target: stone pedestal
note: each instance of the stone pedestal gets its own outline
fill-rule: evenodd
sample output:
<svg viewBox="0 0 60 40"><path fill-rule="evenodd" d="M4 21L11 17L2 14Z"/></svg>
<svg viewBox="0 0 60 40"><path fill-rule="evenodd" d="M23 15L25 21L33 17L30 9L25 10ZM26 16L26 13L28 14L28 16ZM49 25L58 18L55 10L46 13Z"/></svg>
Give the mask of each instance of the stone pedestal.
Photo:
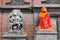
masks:
<svg viewBox="0 0 60 40"><path fill-rule="evenodd" d="M6 34L2 35L3 40L26 40L27 36L26 34L21 34L23 35L19 34L14 34L8 33L10 34Z"/></svg>
<svg viewBox="0 0 60 40"><path fill-rule="evenodd" d="M57 35L36 35L36 36L35 40L57 40Z"/></svg>
<svg viewBox="0 0 60 40"><path fill-rule="evenodd" d="M51 32L45 30L44 32L41 32L41 29L40 31L36 30L38 31L34 34L36 34L34 39L37 40L57 40L57 32L53 32L49 31Z"/></svg>

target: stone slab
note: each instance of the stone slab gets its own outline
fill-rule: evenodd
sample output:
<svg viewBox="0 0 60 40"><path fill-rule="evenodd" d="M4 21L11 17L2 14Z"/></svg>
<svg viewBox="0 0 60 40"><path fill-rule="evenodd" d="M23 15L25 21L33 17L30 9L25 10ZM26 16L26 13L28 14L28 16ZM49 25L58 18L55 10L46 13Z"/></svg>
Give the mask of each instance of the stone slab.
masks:
<svg viewBox="0 0 60 40"><path fill-rule="evenodd" d="M57 40L57 35L36 35L35 40Z"/></svg>
<svg viewBox="0 0 60 40"><path fill-rule="evenodd" d="M2 39L5 40L27 40L25 39Z"/></svg>
<svg viewBox="0 0 60 40"><path fill-rule="evenodd" d="M3 40L26 40L27 36L26 34L21 35L21 34L12 33L8 33L3 35L2 36Z"/></svg>
<svg viewBox="0 0 60 40"><path fill-rule="evenodd" d="M5 34L1 36L4 38L26 38L27 36L27 34L21 34L23 35L19 34Z"/></svg>

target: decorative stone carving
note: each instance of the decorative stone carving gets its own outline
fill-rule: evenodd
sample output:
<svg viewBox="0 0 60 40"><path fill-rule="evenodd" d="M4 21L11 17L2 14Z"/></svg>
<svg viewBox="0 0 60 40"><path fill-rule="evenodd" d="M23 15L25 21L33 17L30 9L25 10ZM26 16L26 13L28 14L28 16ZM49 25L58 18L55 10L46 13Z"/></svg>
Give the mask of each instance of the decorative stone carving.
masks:
<svg viewBox="0 0 60 40"><path fill-rule="evenodd" d="M24 4L24 0L11 0L11 4L14 5L20 5Z"/></svg>
<svg viewBox="0 0 60 40"><path fill-rule="evenodd" d="M60 4L60 1L58 0L45 0L47 1L42 1L43 4Z"/></svg>
<svg viewBox="0 0 60 40"><path fill-rule="evenodd" d="M13 32L19 32L23 31L23 26L24 26L22 13L21 12L20 10L13 10L8 19L9 25L10 30L8 31Z"/></svg>
<svg viewBox="0 0 60 40"><path fill-rule="evenodd" d="M24 4L24 0L10 0L12 1L5 4L9 5L23 5Z"/></svg>

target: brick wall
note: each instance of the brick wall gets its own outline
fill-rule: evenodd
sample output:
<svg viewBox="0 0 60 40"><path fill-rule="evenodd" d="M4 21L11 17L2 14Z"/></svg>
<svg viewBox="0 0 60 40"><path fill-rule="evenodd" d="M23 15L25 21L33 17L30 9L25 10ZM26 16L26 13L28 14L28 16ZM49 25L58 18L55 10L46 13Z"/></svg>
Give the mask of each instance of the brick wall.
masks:
<svg viewBox="0 0 60 40"><path fill-rule="evenodd" d="M9 27L8 24L8 15L10 14L6 13L3 13L2 16L2 34L6 33L6 31L7 33L9 28L7 27Z"/></svg>
<svg viewBox="0 0 60 40"><path fill-rule="evenodd" d="M34 0L33 3L34 6L38 6L41 5L41 1L47 1L45 0Z"/></svg>

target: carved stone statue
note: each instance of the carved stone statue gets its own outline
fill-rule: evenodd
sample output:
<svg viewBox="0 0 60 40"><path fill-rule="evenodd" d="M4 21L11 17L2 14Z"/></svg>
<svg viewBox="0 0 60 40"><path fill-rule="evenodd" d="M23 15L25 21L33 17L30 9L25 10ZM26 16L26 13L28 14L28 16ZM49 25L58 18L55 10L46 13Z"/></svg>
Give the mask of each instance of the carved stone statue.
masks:
<svg viewBox="0 0 60 40"><path fill-rule="evenodd" d="M23 22L23 18L22 14L20 10L13 10L8 19L9 19L8 22L9 22L9 26L10 30L8 31L13 32L19 32L23 31L23 24L24 26Z"/></svg>
<svg viewBox="0 0 60 40"><path fill-rule="evenodd" d="M37 27L38 30L42 30L40 29L47 30L54 30L53 26L52 25L52 21L51 23L50 17L48 13L46 8L44 7L42 7L41 11L38 15L39 21L39 25Z"/></svg>

